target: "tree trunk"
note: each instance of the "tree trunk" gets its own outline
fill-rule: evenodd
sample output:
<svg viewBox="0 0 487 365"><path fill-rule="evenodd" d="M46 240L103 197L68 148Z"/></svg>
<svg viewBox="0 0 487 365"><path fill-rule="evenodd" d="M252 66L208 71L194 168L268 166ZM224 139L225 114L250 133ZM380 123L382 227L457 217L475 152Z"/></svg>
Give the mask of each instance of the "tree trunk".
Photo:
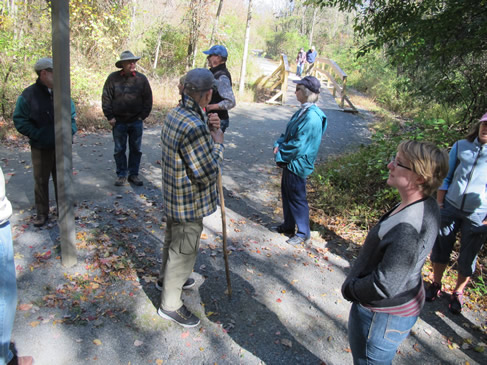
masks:
<svg viewBox="0 0 487 365"><path fill-rule="evenodd" d="M194 68L195 60L197 49L197 42L199 37L201 22L202 13L205 0L194 0L190 2L190 11L191 23L189 40L187 56L187 68L189 69Z"/></svg>
<svg viewBox="0 0 487 365"><path fill-rule="evenodd" d="M250 27L252 15L252 0L249 0L249 1L246 30L245 36L244 47L243 57L241 69L239 89L239 94L242 95L244 90L245 82L246 70L246 66L248 51L248 46L250 35Z"/></svg>
<svg viewBox="0 0 487 365"><path fill-rule="evenodd" d="M311 27L309 39L309 47L313 47L312 46L314 32L315 22L318 9L316 6L313 11L313 15Z"/></svg>
<svg viewBox="0 0 487 365"><path fill-rule="evenodd" d="M217 31L218 25L223 3L223 0L220 0L219 3L218 9L216 15L215 21L214 22L212 31L209 44L209 48L214 45L213 44L214 40L216 31Z"/></svg>
<svg viewBox="0 0 487 365"><path fill-rule="evenodd" d="M153 68L155 70L157 68L159 53L161 43L162 33L161 31L161 34L159 34L158 40L155 53Z"/></svg>

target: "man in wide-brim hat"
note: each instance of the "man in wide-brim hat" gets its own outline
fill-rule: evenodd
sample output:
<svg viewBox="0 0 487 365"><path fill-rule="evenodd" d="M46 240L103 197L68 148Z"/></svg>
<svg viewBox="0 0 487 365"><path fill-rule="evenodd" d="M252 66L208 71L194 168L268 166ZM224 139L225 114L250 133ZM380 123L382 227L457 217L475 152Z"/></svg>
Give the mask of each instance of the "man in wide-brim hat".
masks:
<svg viewBox="0 0 487 365"><path fill-rule="evenodd" d="M117 178L115 182L115 186L124 186L127 180L137 186L142 186L143 182L139 177L139 167L142 154L141 149L143 129L143 121L150 115L153 100L151 88L146 76L136 71L136 62L141 59L129 51L124 51L114 65L122 70L111 73L107 79L103 88L102 103L103 112L112 128L114 143L114 155ZM127 139L129 144L129 152L128 161L126 155Z"/></svg>

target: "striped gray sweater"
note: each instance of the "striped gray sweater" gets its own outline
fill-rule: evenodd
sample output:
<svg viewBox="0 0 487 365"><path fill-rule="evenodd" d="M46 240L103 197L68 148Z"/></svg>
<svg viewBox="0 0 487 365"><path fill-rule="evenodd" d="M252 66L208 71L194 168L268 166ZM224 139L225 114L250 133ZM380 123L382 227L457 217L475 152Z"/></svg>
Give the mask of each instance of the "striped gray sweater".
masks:
<svg viewBox="0 0 487 365"><path fill-rule="evenodd" d="M438 233L440 221L440 212L436 201L431 196L413 203L394 215L390 215L394 208L383 216L377 225L370 230L365 242L342 287L342 293L345 299L368 306L380 308L402 305L413 299L421 289L422 282L421 269L434 244Z"/></svg>

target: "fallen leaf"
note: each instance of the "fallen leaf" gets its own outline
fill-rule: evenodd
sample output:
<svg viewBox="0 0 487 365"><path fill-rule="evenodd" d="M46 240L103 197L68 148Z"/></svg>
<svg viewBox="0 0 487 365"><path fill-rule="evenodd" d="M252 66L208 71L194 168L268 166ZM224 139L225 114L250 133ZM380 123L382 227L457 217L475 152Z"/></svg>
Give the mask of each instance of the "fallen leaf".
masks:
<svg viewBox="0 0 487 365"><path fill-rule="evenodd" d="M96 339L92 341L94 342L93 343L97 346L103 345L102 344L101 340L97 339Z"/></svg>
<svg viewBox="0 0 487 365"><path fill-rule="evenodd" d="M156 365L162 365L163 364L163 360L159 359L156 359Z"/></svg>
<svg viewBox="0 0 487 365"><path fill-rule="evenodd" d="M421 352L421 350L418 344L419 343L417 343L413 345L413 349L417 352Z"/></svg>
<svg viewBox="0 0 487 365"><path fill-rule="evenodd" d="M281 343L286 346L290 348L292 347L292 342L290 340L286 339L281 339Z"/></svg>
<svg viewBox="0 0 487 365"><path fill-rule="evenodd" d="M38 326L40 323L39 321L34 321L30 323L30 326L34 328Z"/></svg>
<svg viewBox="0 0 487 365"><path fill-rule="evenodd" d="M279 297L276 301L276 302L281 303L282 301Z"/></svg>
<svg viewBox="0 0 487 365"><path fill-rule="evenodd" d="M18 306L18 309L21 311L27 311L29 310L34 306L30 303L23 303Z"/></svg>
<svg viewBox="0 0 487 365"><path fill-rule="evenodd" d="M188 337L189 335L189 331L185 331L187 332L183 332L181 335L181 339L182 337L183 339Z"/></svg>
<svg viewBox="0 0 487 365"><path fill-rule="evenodd" d="M144 344L143 343L143 342L139 340L135 340L134 345L134 346L138 347Z"/></svg>

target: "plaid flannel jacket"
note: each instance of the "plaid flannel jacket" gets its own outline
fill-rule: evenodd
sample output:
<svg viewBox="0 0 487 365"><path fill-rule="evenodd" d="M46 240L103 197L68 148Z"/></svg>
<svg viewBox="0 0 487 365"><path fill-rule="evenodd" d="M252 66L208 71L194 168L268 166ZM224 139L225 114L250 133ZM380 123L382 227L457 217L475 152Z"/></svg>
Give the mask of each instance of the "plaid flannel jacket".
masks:
<svg viewBox="0 0 487 365"><path fill-rule="evenodd" d="M215 144L212 139L206 122L206 118L200 106L191 98L185 95L178 106L170 111L163 124L161 133L162 149L162 179L165 210L166 215L177 222L195 221L213 213L216 209L218 197L217 192L217 181L220 163L223 159L224 144Z"/></svg>

